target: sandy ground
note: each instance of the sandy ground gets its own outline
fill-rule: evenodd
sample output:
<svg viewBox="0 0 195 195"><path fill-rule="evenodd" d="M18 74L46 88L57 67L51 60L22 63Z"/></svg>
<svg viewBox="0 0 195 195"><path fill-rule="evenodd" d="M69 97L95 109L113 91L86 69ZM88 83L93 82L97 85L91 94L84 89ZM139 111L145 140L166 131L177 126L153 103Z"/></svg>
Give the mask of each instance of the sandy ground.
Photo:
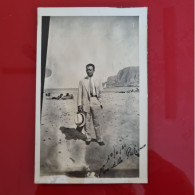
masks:
<svg viewBox="0 0 195 195"><path fill-rule="evenodd" d="M103 141L105 142L105 146L99 146L95 139L95 132L92 127L91 132L94 138L90 145L86 145L85 140L85 135L81 132L77 130L74 122L74 118L77 111L77 106L76 102L77 96L77 91L72 92L68 91L74 95L74 100L47 100L45 95L44 97L42 110L41 127L41 175L67 175L71 177L137 177L139 174L139 157L135 150L139 145L139 96L139 92L124 93L104 92L102 96L103 108L101 111L100 117ZM62 92L58 91L56 96Z"/></svg>

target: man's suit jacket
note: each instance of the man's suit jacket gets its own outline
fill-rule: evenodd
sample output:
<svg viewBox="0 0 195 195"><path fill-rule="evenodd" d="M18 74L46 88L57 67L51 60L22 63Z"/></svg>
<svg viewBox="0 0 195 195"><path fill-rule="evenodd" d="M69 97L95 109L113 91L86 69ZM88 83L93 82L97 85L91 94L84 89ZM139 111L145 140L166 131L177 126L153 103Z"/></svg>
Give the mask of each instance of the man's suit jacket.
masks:
<svg viewBox="0 0 195 195"><path fill-rule="evenodd" d="M82 105L83 107L83 111L88 112L90 112L90 96L89 92L90 93L89 83L89 79L90 78L86 77L80 81L79 84L78 90L77 103L78 106ZM98 102L99 100L100 106L101 104L101 97L102 89L102 85L101 81L97 80L94 76L93 78L94 84L97 97Z"/></svg>

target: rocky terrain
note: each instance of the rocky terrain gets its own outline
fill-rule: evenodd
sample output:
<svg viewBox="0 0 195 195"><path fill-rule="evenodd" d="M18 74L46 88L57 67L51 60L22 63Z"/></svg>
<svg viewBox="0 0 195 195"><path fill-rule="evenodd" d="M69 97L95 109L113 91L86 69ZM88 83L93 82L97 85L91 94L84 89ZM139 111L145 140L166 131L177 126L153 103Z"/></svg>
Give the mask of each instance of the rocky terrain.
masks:
<svg viewBox="0 0 195 195"><path fill-rule="evenodd" d="M106 84L106 87L128 87L126 86L133 87L138 87L139 85L139 67L137 66L133 67L127 67L121 70L116 74L118 75L108 77Z"/></svg>

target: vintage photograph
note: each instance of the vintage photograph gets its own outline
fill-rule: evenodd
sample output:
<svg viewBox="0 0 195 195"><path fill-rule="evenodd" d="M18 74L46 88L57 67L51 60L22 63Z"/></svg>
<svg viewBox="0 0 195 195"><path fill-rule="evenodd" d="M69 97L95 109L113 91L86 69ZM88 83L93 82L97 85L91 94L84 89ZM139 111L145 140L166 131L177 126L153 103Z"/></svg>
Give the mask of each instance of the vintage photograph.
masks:
<svg viewBox="0 0 195 195"><path fill-rule="evenodd" d="M36 116L35 177L35 183L147 183L147 84L147 8L38 8L37 61Z"/></svg>

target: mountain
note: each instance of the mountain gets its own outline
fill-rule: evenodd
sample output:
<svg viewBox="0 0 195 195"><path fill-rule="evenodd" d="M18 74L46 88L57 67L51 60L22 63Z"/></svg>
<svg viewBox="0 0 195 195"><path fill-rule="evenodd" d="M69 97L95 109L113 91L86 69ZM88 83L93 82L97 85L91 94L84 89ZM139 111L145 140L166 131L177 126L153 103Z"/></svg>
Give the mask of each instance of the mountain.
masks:
<svg viewBox="0 0 195 195"><path fill-rule="evenodd" d="M135 86L139 86L139 67L137 66L135 67L127 67L121 70L116 74L118 75L108 77L106 84L106 87L120 87Z"/></svg>

